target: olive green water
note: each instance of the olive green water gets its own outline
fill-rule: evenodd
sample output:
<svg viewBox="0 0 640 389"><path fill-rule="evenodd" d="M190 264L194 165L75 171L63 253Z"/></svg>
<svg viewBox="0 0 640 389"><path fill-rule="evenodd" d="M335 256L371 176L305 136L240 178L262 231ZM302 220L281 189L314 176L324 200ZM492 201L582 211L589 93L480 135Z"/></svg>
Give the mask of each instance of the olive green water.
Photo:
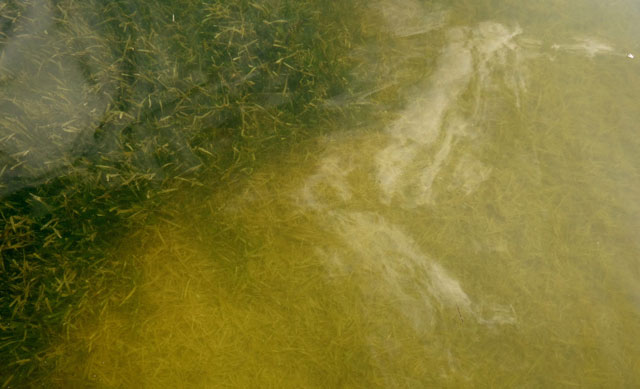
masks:
<svg viewBox="0 0 640 389"><path fill-rule="evenodd" d="M113 239L105 260L122 264L114 277L128 282L96 286L81 303L101 307L74 317L47 346L47 362L54 365L33 384L63 387L236 388L377 387L636 387L640 385L640 61L640 45L640 6L631 1L585 2L454 1L380 0L345 18L364 29L368 38L349 48L350 75L343 88L325 93L326 114L349 109L349 121L309 121L294 141L273 142L247 170L233 169L221 180L201 181L174 191L143 224Z"/></svg>

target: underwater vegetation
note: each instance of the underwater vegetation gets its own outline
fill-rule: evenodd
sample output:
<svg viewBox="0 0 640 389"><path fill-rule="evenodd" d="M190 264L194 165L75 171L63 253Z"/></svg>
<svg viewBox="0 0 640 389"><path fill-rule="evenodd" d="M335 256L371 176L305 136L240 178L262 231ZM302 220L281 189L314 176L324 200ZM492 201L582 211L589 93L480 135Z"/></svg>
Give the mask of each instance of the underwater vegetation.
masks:
<svg viewBox="0 0 640 389"><path fill-rule="evenodd" d="M640 382L640 139L637 135L640 92L638 6L630 0L612 3L559 1L313 0L0 0L0 388L31 387L268 387L636 387Z"/></svg>
<svg viewBox="0 0 640 389"><path fill-rule="evenodd" d="M367 37L366 25L352 17L361 2L301 1L88 1L84 2L27 0L0 2L0 374L2 387L33 381L48 371L57 355L48 347L74 331L73 320L125 302L134 283L126 261L106 256L116 239L162 215L160 206L181 190L202 186L203 180L222 182L250 173L263 153L298 141L320 122L325 130L352 116L348 98L339 105L326 103L330 96L349 95L347 86L356 63L350 49Z"/></svg>

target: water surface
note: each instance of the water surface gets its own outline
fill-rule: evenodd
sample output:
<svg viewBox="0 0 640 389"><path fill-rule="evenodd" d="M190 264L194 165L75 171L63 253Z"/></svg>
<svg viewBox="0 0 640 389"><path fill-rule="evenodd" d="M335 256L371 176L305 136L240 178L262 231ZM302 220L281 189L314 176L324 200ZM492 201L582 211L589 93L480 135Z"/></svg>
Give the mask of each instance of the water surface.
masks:
<svg viewBox="0 0 640 389"><path fill-rule="evenodd" d="M121 304L102 310L96 319L79 320L75 332L57 347L83 351L62 353L51 379L54 383L90 382L98 387L602 387L633 387L640 384L640 147L638 134L640 79L640 48L634 39L639 8L632 2L570 4L557 0L531 5L518 2L433 2L407 0L373 2L362 12L380 22L369 26L378 40L351 49L359 65L351 71L351 93L339 92L326 99L327 110L351 105L371 108L348 124L328 131L321 122L310 125L314 131L290 147L275 148L256 168L225 183L204 182L197 191L182 191L162 207L162 216L120 241L115 255L129 258L136 287L120 292Z"/></svg>

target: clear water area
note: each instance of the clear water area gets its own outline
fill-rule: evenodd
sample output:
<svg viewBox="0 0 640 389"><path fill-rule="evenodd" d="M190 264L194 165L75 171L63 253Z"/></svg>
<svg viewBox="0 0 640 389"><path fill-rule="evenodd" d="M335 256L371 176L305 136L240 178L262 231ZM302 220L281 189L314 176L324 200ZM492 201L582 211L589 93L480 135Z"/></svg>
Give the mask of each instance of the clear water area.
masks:
<svg viewBox="0 0 640 389"><path fill-rule="evenodd" d="M640 210L640 61L627 55L640 53L637 19L640 11L636 2L580 2L463 1L439 3L406 0L373 2L363 13L375 14L385 22L372 27L394 47L353 47L363 69L354 73L357 104L378 106L386 119L360 117L355 126L308 139L266 158L252 174L224 185L209 184L209 195L182 193L164 207L165 218L123 240L118 255L133 258L138 276L135 289L126 293L129 303L100 312L99 319L81 322L59 347L61 355L49 380L55 384L85 382L100 387L631 387L640 385ZM394 96L395 104L383 104L385 94ZM339 95L329 103L344 104Z"/></svg>

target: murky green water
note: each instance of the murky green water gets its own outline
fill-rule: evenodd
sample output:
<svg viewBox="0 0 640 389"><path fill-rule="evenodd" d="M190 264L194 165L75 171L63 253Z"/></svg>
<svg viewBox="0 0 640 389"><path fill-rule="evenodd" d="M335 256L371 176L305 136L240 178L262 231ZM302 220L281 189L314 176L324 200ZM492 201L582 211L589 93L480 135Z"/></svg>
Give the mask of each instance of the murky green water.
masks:
<svg viewBox="0 0 640 389"><path fill-rule="evenodd" d="M36 383L64 387L416 387L635 387L640 385L640 85L639 6L633 1L575 3L556 0L526 4L517 1L449 2L379 0L341 17L359 28L364 37L348 47L348 72L342 87L324 91L303 110L289 113L307 121L297 124L286 116L268 121L274 126L301 128L300 132L278 132L263 142L261 132L247 132L249 150L210 162L232 166L216 179L196 181L181 187L159 187L172 196L157 200L153 213L140 223L125 225L103 252L115 283L96 284L70 307L65 332L52 337L41 360L52 365ZM206 128L205 112L194 110L167 120L178 126ZM289 77L282 92L262 95L266 115L278 115ZM37 171L53 171L59 166L39 167L48 149L34 149L24 164ZM202 146L168 137L165 149L189 153ZM247 105L242 108L241 121L222 124L245 135L245 114L261 125ZM100 110L104 103L79 92L76 103ZM326 119L305 119L310 106L321 106ZM19 95L20 84L6 83L0 93ZM174 103L179 106L207 100L196 95ZM120 107L120 118L136 115L134 107ZM11 49L5 46L1 63L7 69ZM67 272L54 278L64 293ZM0 148L5 155L20 153L8 144ZM70 142L63 135L61 153L67 156ZM76 117L75 126L92 123L89 114L84 122ZM224 133L215 138L232 148ZM8 370L5 386L15 385ZM6 123L0 136L11 137Z"/></svg>

